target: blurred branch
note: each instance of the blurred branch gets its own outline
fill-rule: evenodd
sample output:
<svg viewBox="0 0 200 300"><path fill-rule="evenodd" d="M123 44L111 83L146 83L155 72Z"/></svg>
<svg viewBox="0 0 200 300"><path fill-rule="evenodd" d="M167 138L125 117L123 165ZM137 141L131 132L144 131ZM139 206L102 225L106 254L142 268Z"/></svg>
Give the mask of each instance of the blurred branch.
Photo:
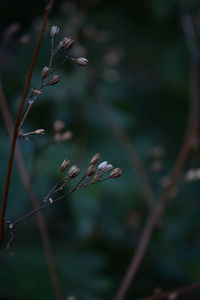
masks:
<svg viewBox="0 0 200 300"><path fill-rule="evenodd" d="M159 300L164 299L177 299L178 296L188 293L195 290L200 289L200 283L196 283L198 284L192 284L188 286L182 288L169 291L162 293L159 294L158 298ZM139 300L153 300L157 299L155 295L152 296L138 299Z"/></svg>
<svg viewBox="0 0 200 300"><path fill-rule="evenodd" d="M20 103L19 106L15 122L13 134L11 148L9 157L8 166L5 185L4 188L2 203L1 207L0 222L0 245L1 247L3 241L4 235L5 219L7 203L11 177L14 158L16 143L18 135L18 132L20 124L24 106L25 105L27 96L31 81L37 58L39 53L40 47L42 43L46 28L50 11L55 0L51 0L46 7L39 33L38 39L36 43L30 66L28 70L27 78L26 80L22 98Z"/></svg>
<svg viewBox="0 0 200 300"><path fill-rule="evenodd" d="M162 215L165 209L166 203L171 193L178 182L179 176L190 151L195 141L197 128L198 124L199 96L199 68L198 51L194 28L191 17L188 11L184 10L184 14L181 9L181 22L183 30L188 46L190 58L190 72L189 89L190 87L189 103L190 107L187 125L186 128L184 141L174 166L169 177L170 181L168 186L161 196L160 196L148 218L142 234L130 264L123 280L115 298L115 300L120 300L124 299L128 289L134 278L142 260L146 250L151 238L153 232L156 226L158 221Z"/></svg>
<svg viewBox="0 0 200 300"><path fill-rule="evenodd" d="M122 127L118 125L114 115L106 103L101 99L98 102L99 105L103 115L107 122L107 125L111 133L126 153L132 166L132 167L137 174L139 178L141 185L141 191L147 204L149 209L153 208L154 200L153 192L152 190L142 159L137 149L134 145L132 140L130 138L126 132ZM97 95L99 94L98 92Z"/></svg>
<svg viewBox="0 0 200 300"><path fill-rule="evenodd" d="M60 286L55 266L54 259L49 238L48 232L46 224L45 219L41 210L36 217L38 227L41 237L46 260L47 262L49 273L51 280L55 296L55 299L59 300L62 299ZM17 143L16 148L16 162L22 181L28 196L31 202L33 207L36 207L38 202L35 194L32 187L25 165L20 149L19 145ZM12 137L13 128L14 126L13 121L7 105L2 87L1 80L0 82L0 106L6 127L11 139Z"/></svg>

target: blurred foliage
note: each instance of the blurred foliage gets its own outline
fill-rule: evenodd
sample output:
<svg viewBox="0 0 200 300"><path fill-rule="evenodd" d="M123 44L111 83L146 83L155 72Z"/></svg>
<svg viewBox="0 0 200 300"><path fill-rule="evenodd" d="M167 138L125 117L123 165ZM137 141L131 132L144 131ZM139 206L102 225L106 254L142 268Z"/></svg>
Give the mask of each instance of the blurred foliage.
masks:
<svg viewBox="0 0 200 300"><path fill-rule="evenodd" d="M116 180L106 182L72 194L68 199L44 210L59 277L65 297L73 295L82 300L113 299L132 257L147 217L147 209L137 173L129 161L129 157L110 130L110 121L125 130L141 155L156 197L162 192L166 177L173 166L182 142L188 114L189 70L189 58L185 40L180 24L179 11L176 1L169 0L133 1L86 1L58 1L50 19L49 29L52 25L60 26L59 37L72 36L76 38L76 43L71 51L74 56L86 56L90 63L84 68L67 62L60 72L61 81L57 86L47 88L35 104L25 125L26 131L45 128L46 135L33 137L29 142L25 141L20 142L22 151L38 199L42 199L47 192L60 176L59 166L65 157L85 169L93 153L100 152L103 160L107 160L115 166L123 168L123 176ZM199 220L200 208L199 195L200 189L198 181L192 182L185 181L186 170L199 167L199 145L198 144L189 158L185 169L182 173L180 188L169 201L161 226L155 232L134 283L130 288L126 299L135 299L151 295L157 286L165 290L175 288L199 281L200 275L200 251ZM15 116L36 37L42 11L43 1L0 1L1 19L1 75L4 89L12 115ZM0 299L54 299L41 242L34 217L29 219L20 224L14 238L14 257L10 257L5 251L1 251L0 264ZM16 167L15 166L9 195L8 220L14 220L31 208ZM10 144L2 117L0 121L1 193L3 188ZM50 37L46 34L32 82L34 88L39 85L41 69L47 64L50 52ZM53 142L53 124L58 119L64 121L67 129L73 133L73 139L58 145ZM199 41L200 0L187 0L196 28L196 33ZM12 38L3 44L6 27L16 22L21 25ZM164 154L160 159L152 159L152 153L161 148ZM199 299L200 294L196 292L181 297L181 299ZM102 109L106 105L107 113Z"/></svg>

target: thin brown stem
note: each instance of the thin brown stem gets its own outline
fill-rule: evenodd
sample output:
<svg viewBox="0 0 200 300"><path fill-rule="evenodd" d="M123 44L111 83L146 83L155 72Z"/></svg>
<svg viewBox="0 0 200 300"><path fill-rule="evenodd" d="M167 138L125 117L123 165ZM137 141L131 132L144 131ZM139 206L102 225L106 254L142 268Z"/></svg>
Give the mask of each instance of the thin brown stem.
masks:
<svg viewBox="0 0 200 300"><path fill-rule="evenodd" d="M53 187L47 195L48 196L45 196L42 202L37 205L29 212L21 217L17 219L13 222L11 224L11 230L17 224L28 218L47 207L65 198L74 192L90 185L93 184L105 181L106 180L110 179L110 177L108 177L102 180L97 181L99 182L89 183L87 184L82 186L80 185L86 178L87 177L83 176L74 187L67 192L61 196L57 198L53 199L49 198L50 195L55 193L59 191L60 189L60 188L55 190L56 186L60 183L58 183L55 185ZM71 178L69 177L67 181L65 183L64 187Z"/></svg>
<svg viewBox="0 0 200 300"><path fill-rule="evenodd" d="M175 297L172 299L177 299L178 296L194 291L200 289L200 283L195 283L197 284L192 284L182 288L178 289L176 289L159 294L159 299L170 299L169 297L173 295ZM153 300L155 299L155 295L153 296L137 299L140 300Z"/></svg>
<svg viewBox="0 0 200 300"><path fill-rule="evenodd" d="M49 13L53 3L53 1L50 1L47 8L46 8L40 30L39 35L34 51L31 61L26 80L22 98L19 106L16 118L12 140L11 148L9 157L8 166L7 172L2 201L0 219L0 247L2 244L4 236L4 232L5 220L7 204L11 177L14 157L19 128L22 114L28 93L34 69L39 52L41 44L42 43L47 24L48 20Z"/></svg>
<svg viewBox="0 0 200 300"><path fill-rule="evenodd" d="M58 300L62 299L62 295L60 285L57 274L54 259L49 237L47 227L44 216L43 216L42 212L38 212L36 220L41 237L43 245L44 252L47 263L48 268L53 290L54 291L55 299ZM18 145L16 145L16 163L26 191L29 198L34 208L38 202L35 194L32 187L29 176L26 169L24 161L22 156L21 151ZM0 106L6 127L9 134L12 138L13 127L14 127L12 118L7 105L3 91L2 86L0 80Z"/></svg>
<svg viewBox="0 0 200 300"><path fill-rule="evenodd" d="M198 103L199 99L199 76L198 63L199 63L197 54L198 52L194 30L191 18L188 12L182 19L182 25L185 36L187 41L190 54L190 80L189 84L190 88L190 93L189 97L190 109L185 134L185 138L178 156L173 169L170 176L170 183L168 187L164 192L159 198L148 218L142 234L133 256L131 262L125 275L115 298L115 300L120 300L124 299L128 289L134 278L142 260L151 238L153 232L159 219L164 212L166 204L166 202L175 186L177 186L179 176L186 160L194 143L196 137L196 133L198 124L198 115L199 107Z"/></svg>
<svg viewBox="0 0 200 300"><path fill-rule="evenodd" d="M18 131L19 132L23 125L25 120L27 117L33 103L29 103L27 108L21 121L20 124Z"/></svg>

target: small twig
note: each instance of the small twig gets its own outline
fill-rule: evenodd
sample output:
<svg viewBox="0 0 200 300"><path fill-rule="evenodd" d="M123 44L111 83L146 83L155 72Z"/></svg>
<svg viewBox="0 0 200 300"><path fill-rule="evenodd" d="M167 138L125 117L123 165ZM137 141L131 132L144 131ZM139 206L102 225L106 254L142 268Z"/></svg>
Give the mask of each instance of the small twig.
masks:
<svg viewBox="0 0 200 300"><path fill-rule="evenodd" d="M40 211L36 217L38 227L42 240L45 257L47 264L54 294L56 300L61 300L62 298L61 288L57 274L52 250L48 233L47 227L44 216ZM18 145L16 145L16 161L22 181L27 192L27 194L31 201L33 206L36 206L38 202L35 194L32 187L29 176L25 167L25 165L20 149ZM0 106L5 123L10 136L12 138L13 127L14 127L10 112L6 102L1 83L0 80ZM13 236L12 232L10 239L7 244L8 245L12 244ZM13 255L13 253L11 248L7 248L8 252Z"/></svg>
<svg viewBox="0 0 200 300"><path fill-rule="evenodd" d="M53 58L54 46L54 38L52 35L51 40L51 52L49 64L49 68L51 68Z"/></svg>
<svg viewBox="0 0 200 300"><path fill-rule="evenodd" d="M198 113L199 107L198 103L199 99L199 74L198 65L199 61L197 56L198 50L193 26L191 18L188 12L182 18L182 26L186 37L186 41L190 44L188 46L190 53L190 94L189 98L190 104L190 109L186 129L185 138L173 169L170 176L170 183L168 187L164 192L159 198L152 211L149 216L140 239L130 264L115 298L115 300L122 300L125 296L128 289L135 276L146 250L151 238L153 232L156 226L157 222L160 218L163 213L168 199L172 190L177 184L180 173L183 166L187 158L194 143L196 136L196 132L198 124Z"/></svg>
<svg viewBox="0 0 200 300"><path fill-rule="evenodd" d="M200 283L196 283L198 284L192 284L182 288L169 291L165 292L164 292L159 295L160 299L167 299L165 298L171 299L168 297L173 296L174 296L173 300L178 298L174 298L180 295L182 295L190 292L193 291L200 289ZM156 299L154 297L156 296L152 296L148 297L137 299L138 300L152 300Z"/></svg>

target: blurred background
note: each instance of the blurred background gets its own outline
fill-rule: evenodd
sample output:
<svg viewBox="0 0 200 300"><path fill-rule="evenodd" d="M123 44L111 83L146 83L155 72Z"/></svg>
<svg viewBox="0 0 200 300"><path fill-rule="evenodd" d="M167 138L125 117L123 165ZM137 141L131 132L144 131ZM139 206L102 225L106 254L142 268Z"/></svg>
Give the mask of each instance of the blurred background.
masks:
<svg viewBox="0 0 200 300"><path fill-rule="evenodd" d="M184 138L189 108L189 52L180 19L180 5L174 0L106 1L102 0L66 1L57 1L50 17L48 32L53 24L59 26L58 41L65 36L77 39L70 51L74 57L87 57L90 63L84 68L67 61L58 73L62 80L57 85L47 88L35 103L24 126L26 132L41 128L45 128L45 135L34 136L28 141L20 141L20 145L35 193L40 201L61 176L60 165L64 158L68 158L75 164L79 165L84 173L93 154L100 152L102 161L106 161L123 170L123 176L74 193L65 200L44 210L57 272L64 297L74 296L81 300L113 300L124 276L142 232L149 210L145 197L145 187L138 171L138 153L141 158L156 200L167 186L169 172L173 167ZM200 224L199 177L199 140L197 139L181 174L178 188L172 191L165 213L154 233L143 261L125 299L131 300L152 295L155 289L169 290L200 281L200 241L199 228ZM0 33L1 37L0 62L2 85L11 114L15 118L43 11L44 1L10 1L0 0ZM0 300L23 299L55 299L49 276L41 240L35 217L31 217L20 224L14 236L13 246L14 256L9 256L5 249L1 251L0 264ZM13 171L7 215L7 219L12 221L21 216L32 208L16 166ZM10 142L2 114L0 120L0 164L1 168L0 191L2 195L5 178ZM40 71L49 62L50 48L50 37L47 31L30 87L37 88L40 83ZM193 22L198 46L200 41L200 0L191 0L186 3ZM62 141L55 140L55 121L62 121L63 126L62 134L66 134ZM180 299L199 299L200 293L196 291L180 297Z"/></svg>

